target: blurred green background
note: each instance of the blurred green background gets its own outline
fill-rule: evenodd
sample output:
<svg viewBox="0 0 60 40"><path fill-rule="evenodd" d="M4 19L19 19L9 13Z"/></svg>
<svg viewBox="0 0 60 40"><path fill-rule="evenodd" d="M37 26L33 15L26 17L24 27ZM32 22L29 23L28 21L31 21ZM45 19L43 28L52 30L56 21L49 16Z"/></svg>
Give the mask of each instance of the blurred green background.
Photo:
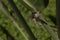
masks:
<svg viewBox="0 0 60 40"><path fill-rule="evenodd" d="M24 7L21 3L18 2L20 1L15 0L14 1L19 9L22 13L22 14L24 17L26 21L30 27L36 38L38 38L38 40L50 40L51 39L49 33L41 28L41 26L37 27L32 23L34 22L30 22L32 21L28 18L31 18L28 16L30 16L32 12L28 9ZM5 15L4 14L0 9L0 24L4 26L9 32L16 40L25 40L25 39L19 31L15 26L11 20ZM45 7L45 9L41 11L44 16L45 16L47 21L48 21L49 24L54 25L54 23L50 20L48 16L51 15L56 18L56 0L49 0L49 4L48 5L46 9ZM0 27L0 37L4 40L8 40L6 38L6 34L3 33ZM21 24L22 23L19 23L19 22L18 19L17 21L19 24L20 25L21 25L21 27L20 27L24 33L24 34L28 36L25 29L24 29ZM10 11L10 6L7 4L9 8ZM7 1L5 0L4 1L7 3ZM52 28L55 29L55 27ZM56 32L55 30L56 34L58 33ZM52 40L53 40L53 39L52 38Z"/></svg>

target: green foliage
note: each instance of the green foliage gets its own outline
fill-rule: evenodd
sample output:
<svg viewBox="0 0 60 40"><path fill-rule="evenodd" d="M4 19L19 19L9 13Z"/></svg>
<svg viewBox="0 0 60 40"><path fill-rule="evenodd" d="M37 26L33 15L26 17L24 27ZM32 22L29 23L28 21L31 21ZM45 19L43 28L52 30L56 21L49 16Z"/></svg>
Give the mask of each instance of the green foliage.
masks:
<svg viewBox="0 0 60 40"><path fill-rule="evenodd" d="M42 27L39 25L39 27L37 26L32 21L30 17L32 13L31 9L28 9L29 7L26 4L22 3L22 0L14 0L15 4L17 5L18 8L21 12L26 21L30 27L36 38L38 38L38 40L50 40L49 36L50 37L49 33L45 30L42 29ZM48 15L53 15L54 17L56 17L56 12L55 11L56 11L56 6L55 3L56 3L56 0L49 0L49 4L48 7L44 9L44 5L43 5L43 2L42 2L43 0L40 1L40 0L29 0L32 3L32 5L34 5L34 7L36 7L37 8L37 10L42 11L42 13L44 16L46 16L46 20L52 25L54 25L51 20L47 17ZM12 22L8 17L5 16L2 11L0 10L0 24L5 26L5 27L16 40L25 40L24 37L21 35L21 33L18 31L18 29L17 30L13 23ZM6 35L2 32L2 30L0 30L0 37L2 37L3 39L6 40ZM25 35L29 36L27 35L26 30L23 28L22 29L25 34ZM10 11L12 8L9 6L8 2L5 4L8 5ZM17 20L18 23L21 25L21 23L19 23L19 21ZM5 0L4 2L6 2ZM21 1L21 2L20 1ZM24 4L24 5L23 4ZM27 7L28 7L28 8ZM11 9L10 8L11 8ZM44 10L43 9L44 9ZM56 31L55 32L56 32ZM2 35L3 34L3 35Z"/></svg>

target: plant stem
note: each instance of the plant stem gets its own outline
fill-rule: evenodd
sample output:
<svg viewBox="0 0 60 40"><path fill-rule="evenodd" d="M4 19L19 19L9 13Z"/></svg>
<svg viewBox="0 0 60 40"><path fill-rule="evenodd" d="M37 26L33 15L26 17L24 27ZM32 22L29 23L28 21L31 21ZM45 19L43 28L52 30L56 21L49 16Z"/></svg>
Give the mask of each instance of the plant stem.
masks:
<svg viewBox="0 0 60 40"><path fill-rule="evenodd" d="M10 13L9 12L1 1L0 2L0 8L7 17L10 18L13 22L13 23L20 32L24 37L26 40L28 40L28 39L24 33L23 33L21 28L19 26L14 19L15 18L13 18L9 15Z"/></svg>

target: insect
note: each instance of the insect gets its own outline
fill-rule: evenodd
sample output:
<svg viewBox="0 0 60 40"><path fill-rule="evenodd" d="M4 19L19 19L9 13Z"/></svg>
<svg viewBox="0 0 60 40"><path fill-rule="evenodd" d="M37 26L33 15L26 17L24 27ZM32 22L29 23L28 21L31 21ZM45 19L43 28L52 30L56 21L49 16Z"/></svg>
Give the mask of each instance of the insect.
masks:
<svg viewBox="0 0 60 40"><path fill-rule="evenodd" d="M35 24L38 22L41 22L43 24L48 24L43 20L44 18L43 16L42 19L40 19L41 15L42 17L41 12L37 11L33 13L32 14L32 19Z"/></svg>
<svg viewBox="0 0 60 40"><path fill-rule="evenodd" d="M32 19L35 24L39 19L40 14L37 10L36 12L33 12L32 15Z"/></svg>

